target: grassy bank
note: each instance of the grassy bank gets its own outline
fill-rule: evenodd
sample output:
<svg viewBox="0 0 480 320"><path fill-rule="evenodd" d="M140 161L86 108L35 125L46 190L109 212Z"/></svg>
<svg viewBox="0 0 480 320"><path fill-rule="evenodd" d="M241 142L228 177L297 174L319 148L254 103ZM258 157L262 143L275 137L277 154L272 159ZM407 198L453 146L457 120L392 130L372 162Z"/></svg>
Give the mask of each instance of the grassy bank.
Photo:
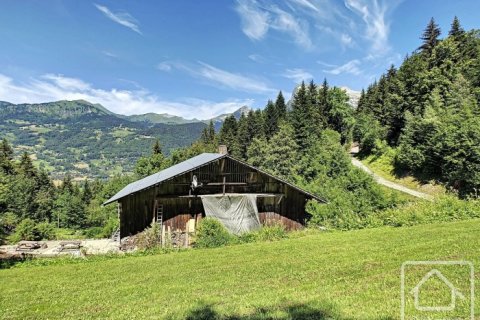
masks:
<svg viewBox="0 0 480 320"><path fill-rule="evenodd" d="M192 250L170 254L99 260L95 262L18 268L0 270L0 317L4 319L49 319L111 318L126 319L137 318L204 319L219 318L242 319L320 319L324 318L347 319L397 319L400 311L400 266L406 260L468 260L479 264L480 219L466 221L425 225L407 228L380 228L355 231L325 233L268 243L255 243L214 249Z"/></svg>
<svg viewBox="0 0 480 320"><path fill-rule="evenodd" d="M411 189L435 196L438 195L442 195L446 193L445 187L432 181L424 182L426 181L421 181L407 172L402 172L395 170L394 163L394 150L390 150L379 156L375 155L369 155L365 157L361 157L359 160L380 177Z"/></svg>

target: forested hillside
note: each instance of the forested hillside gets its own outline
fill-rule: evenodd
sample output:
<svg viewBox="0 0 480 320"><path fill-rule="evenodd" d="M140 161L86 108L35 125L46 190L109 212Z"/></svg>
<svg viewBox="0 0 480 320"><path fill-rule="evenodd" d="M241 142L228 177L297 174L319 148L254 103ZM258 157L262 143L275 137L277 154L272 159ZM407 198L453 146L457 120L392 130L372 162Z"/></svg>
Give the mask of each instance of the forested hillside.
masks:
<svg viewBox="0 0 480 320"><path fill-rule="evenodd" d="M198 138L202 130L206 125L202 122L179 124L169 124L140 121L133 121L127 117L122 117L107 110L100 105L78 100L79 101L62 101L40 104L24 104L16 105L4 102L0 102L0 137L5 138L14 145L17 157L26 151L32 156L36 165L47 170L55 178L62 179L67 173L75 177L104 178L124 172L132 172L136 160L147 153L156 139L161 139L164 150L168 153L173 149L188 145Z"/></svg>
<svg viewBox="0 0 480 320"><path fill-rule="evenodd" d="M477 196L480 185L480 34L478 30L464 31L457 17L452 21L450 32L441 40L441 31L432 17L421 38L422 42L419 48L406 57L402 64L398 69L393 66L362 93L356 114L357 121L355 137L360 143L363 154L381 155L387 152L391 154L397 171L409 172L422 180L435 180L443 183L462 196Z"/></svg>

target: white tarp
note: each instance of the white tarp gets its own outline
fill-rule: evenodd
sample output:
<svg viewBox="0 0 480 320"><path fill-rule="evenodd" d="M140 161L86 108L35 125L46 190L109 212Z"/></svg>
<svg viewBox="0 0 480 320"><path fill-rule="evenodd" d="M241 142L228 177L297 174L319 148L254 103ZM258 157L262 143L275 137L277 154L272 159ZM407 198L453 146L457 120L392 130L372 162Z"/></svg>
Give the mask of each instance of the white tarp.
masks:
<svg viewBox="0 0 480 320"><path fill-rule="evenodd" d="M204 207L206 216L216 218L232 233L236 235L249 231L255 230L261 227L256 201L256 194L226 194L224 195L204 195L200 196Z"/></svg>

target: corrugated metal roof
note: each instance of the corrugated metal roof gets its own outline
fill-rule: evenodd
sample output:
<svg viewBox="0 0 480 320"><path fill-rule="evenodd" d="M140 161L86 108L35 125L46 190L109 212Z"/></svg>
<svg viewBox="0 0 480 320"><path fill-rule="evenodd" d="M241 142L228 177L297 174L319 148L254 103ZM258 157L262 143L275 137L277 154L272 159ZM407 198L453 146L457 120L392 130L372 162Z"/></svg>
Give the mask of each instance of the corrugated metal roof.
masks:
<svg viewBox="0 0 480 320"><path fill-rule="evenodd" d="M161 171L129 184L108 200L103 204L105 205L124 197L160 183L175 177L186 172L190 171L226 156L225 154L211 153L204 153L199 155L177 164Z"/></svg>
<svg viewBox="0 0 480 320"><path fill-rule="evenodd" d="M167 180L171 179L177 176L203 166L213 161L226 157L238 162L282 182L299 191L321 202L326 202L325 200L298 187L284 180L274 176L264 171L252 166L247 163L234 158L228 155L216 153L204 153L175 165L142 179L129 184L108 200L102 205L105 205L118 200L126 196L148 188Z"/></svg>

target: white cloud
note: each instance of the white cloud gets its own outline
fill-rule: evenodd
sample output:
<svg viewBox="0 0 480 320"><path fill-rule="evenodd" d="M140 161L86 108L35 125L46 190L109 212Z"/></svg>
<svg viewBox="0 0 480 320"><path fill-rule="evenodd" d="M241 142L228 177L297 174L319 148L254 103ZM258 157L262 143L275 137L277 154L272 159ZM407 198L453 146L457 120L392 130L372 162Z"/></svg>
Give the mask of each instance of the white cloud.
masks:
<svg viewBox="0 0 480 320"><path fill-rule="evenodd" d="M356 59L354 59L340 66L336 66L332 68L329 70L322 70L325 72L330 74L337 75L345 73L356 75L357 75L361 74L361 70L359 69L360 61Z"/></svg>
<svg viewBox="0 0 480 320"><path fill-rule="evenodd" d="M223 87L227 87L236 90L252 93L270 93L276 91L271 88L264 82L253 78L223 70L205 63L199 62L201 66L197 70L193 70L194 75L196 75L209 81L220 85Z"/></svg>
<svg viewBox="0 0 480 320"><path fill-rule="evenodd" d="M158 70L165 71L170 71L174 68L183 71L196 78L204 80L207 84L224 89L226 88L254 94L269 93L275 92L275 90L268 85L265 81L252 77L247 76L240 74L227 71L200 61L196 64L188 64L177 61L165 61L156 66Z"/></svg>
<svg viewBox="0 0 480 320"><path fill-rule="evenodd" d="M275 13L274 19L271 24L271 28L280 31L284 32L292 36L292 37L297 44L306 49L310 49L312 46L312 42L309 37L308 30L308 24L304 21L296 18L289 13L277 7L272 7L271 11Z"/></svg>
<svg viewBox="0 0 480 320"><path fill-rule="evenodd" d="M270 17L268 12L262 11L258 6L256 1L252 0L245 1L237 1L237 5L236 10L240 16L242 23L242 30L246 36L253 40L261 40L265 36L268 31L269 27L269 21Z"/></svg>
<svg viewBox="0 0 480 320"><path fill-rule="evenodd" d="M100 11L107 17L113 21L130 29L140 34L142 34L140 30L137 22L129 13L125 12L117 12L115 13L105 6L103 6L98 4L94 4L96 8Z"/></svg>
<svg viewBox="0 0 480 320"><path fill-rule="evenodd" d="M317 12L321 11L311 2L307 0L289 0L292 2L298 5L305 7L307 9L312 10L316 12Z"/></svg>
<svg viewBox="0 0 480 320"><path fill-rule="evenodd" d="M226 101L216 102L191 98L184 98L177 101L170 101L164 100L144 89L132 90L121 90L113 88L108 90L96 88L80 79L67 77L61 75L47 74L24 83L17 83L9 77L0 73L0 100L16 103L35 103L62 100L73 100L82 99L94 103L99 103L115 113L130 115L152 112L159 113L167 113L187 118L208 119L223 113L232 112L244 105L251 105L255 101L248 99L230 99Z"/></svg>
<svg viewBox="0 0 480 320"><path fill-rule="evenodd" d="M372 50L377 54L384 54L390 50L388 39L390 28L389 22L387 20L387 13L391 10L398 4L398 1L390 1L388 2L380 0L345 0L345 6L351 11L361 17L365 25L364 37L370 41L372 45Z"/></svg>
<svg viewBox="0 0 480 320"><path fill-rule="evenodd" d="M171 71L172 67L171 63L167 62L169 61L165 61L160 63L155 67L158 69L158 70L167 72L170 71Z"/></svg>
<svg viewBox="0 0 480 320"><path fill-rule="evenodd" d="M349 35L345 33L342 33L340 38L341 42L344 46L349 47L353 46L354 42L352 37Z"/></svg>
<svg viewBox="0 0 480 320"><path fill-rule="evenodd" d="M265 60L261 55L257 54L251 54L247 57L251 60L255 62L261 63L265 62Z"/></svg>
<svg viewBox="0 0 480 320"><path fill-rule="evenodd" d="M283 75L285 77L293 80L297 84L303 81L307 81L313 79L313 75L306 71L302 69L298 68L293 68L295 69L287 69Z"/></svg>
<svg viewBox="0 0 480 320"><path fill-rule="evenodd" d="M240 15L242 23L242 32L248 37L253 40L259 40L263 39L270 29L285 33L291 36L298 45L306 49L310 49L313 46L308 33L308 23L305 21L297 18L275 5L271 5L263 6L255 0L249 0L243 1L237 0L236 12Z"/></svg>

